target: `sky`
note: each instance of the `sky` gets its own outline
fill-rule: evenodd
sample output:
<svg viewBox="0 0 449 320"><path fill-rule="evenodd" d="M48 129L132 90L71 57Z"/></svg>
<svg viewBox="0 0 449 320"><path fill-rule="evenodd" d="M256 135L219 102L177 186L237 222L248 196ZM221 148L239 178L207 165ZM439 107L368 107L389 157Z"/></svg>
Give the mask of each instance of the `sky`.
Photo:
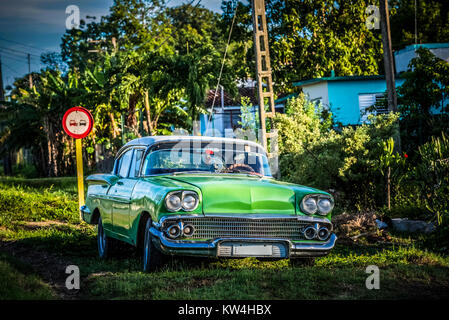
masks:
<svg viewBox="0 0 449 320"><path fill-rule="evenodd" d="M21 77L28 72L28 54L30 54L30 65L31 71L38 71L43 67L39 58L41 53L47 52L60 51L61 38L66 29L66 8L70 5L77 5L80 11L80 18L89 21L85 16L95 16L97 21L108 12L114 0L0 0L0 53L4 86L11 85L16 77ZM221 12L221 0L201 0L201 5L216 12ZM168 5L174 6L189 2L192 0L168 0Z"/></svg>

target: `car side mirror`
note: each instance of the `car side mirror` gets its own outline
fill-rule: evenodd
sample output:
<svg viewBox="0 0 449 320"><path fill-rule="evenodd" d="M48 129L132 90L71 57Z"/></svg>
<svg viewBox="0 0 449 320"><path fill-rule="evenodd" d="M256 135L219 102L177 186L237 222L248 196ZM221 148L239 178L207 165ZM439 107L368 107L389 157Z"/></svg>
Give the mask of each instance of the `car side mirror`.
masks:
<svg viewBox="0 0 449 320"><path fill-rule="evenodd" d="M112 185L116 183L119 179L119 176L112 174L94 174L87 177L86 180L89 184L108 185Z"/></svg>

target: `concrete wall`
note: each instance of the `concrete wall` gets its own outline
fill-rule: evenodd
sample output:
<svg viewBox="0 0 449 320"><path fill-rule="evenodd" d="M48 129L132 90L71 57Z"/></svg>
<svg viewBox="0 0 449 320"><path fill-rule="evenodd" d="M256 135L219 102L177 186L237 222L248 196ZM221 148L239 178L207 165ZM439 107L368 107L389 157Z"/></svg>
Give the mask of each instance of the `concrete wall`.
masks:
<svg viewBox="0 0 449 320"><path fill-rule="evenodd" d="M385 80L378 79L380 80L359 80L337 81L328 81L328 93L330 108L331 111L334 115L336 121L342 122L343 125L357 124L361 123L361 118L359 106L359 94L385 93L386 89L386 84ZM405 81L402 79L396 79L396 87L400 86Z"/></svg>

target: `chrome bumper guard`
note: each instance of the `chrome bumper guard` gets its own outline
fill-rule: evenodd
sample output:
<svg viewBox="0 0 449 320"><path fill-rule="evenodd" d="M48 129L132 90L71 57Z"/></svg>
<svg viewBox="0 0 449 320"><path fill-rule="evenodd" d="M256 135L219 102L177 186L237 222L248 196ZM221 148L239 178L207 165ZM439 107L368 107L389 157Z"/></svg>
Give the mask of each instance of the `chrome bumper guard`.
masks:
<svg viewBox="0 0 449 320"><path fill-rule="evenodd" d="M80 211L82 216L82 218L85 222L90 223L92 215L90 211L86 205L84 205L80 207Z"/></svg>
<svg viewBox="0 0 449 320"><path fill-rule="evenodd" d="M285 239L261 238L218 238L211 241L172 240L166 237L164 233L154 227L149 230L153 236L153 241L156 247L165 254L173 254L191 256L218 257L218 248L221 242L229 243L229 242L264 243L284 243L288 251L287 253L287 257L317 257L327 255L334 246L337 239L336 235L332 233L328 240L323 242L295 242Z"/></svg>

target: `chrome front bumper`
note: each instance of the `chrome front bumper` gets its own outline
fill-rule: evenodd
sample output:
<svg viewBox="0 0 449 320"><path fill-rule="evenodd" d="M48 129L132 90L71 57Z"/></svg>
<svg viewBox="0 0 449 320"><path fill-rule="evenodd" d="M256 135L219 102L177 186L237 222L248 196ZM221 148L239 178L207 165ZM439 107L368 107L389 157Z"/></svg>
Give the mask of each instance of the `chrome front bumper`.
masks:
<svg viewBox="0 0 449 320"><path fill-rule="evenodd" d="M191 256L216 257L222 257L219 253L220 244L233 242L244 243L267 243L277 244L284 243L287 251L285 257L276 257L274 258L317 257L327 255L334 246L337 239L336 234L331 234L330 238L326 241L302 242L294 242L285 239L263 238L218 238L211 241L172 240L166 237L164 233L154 227L149 230L153 236L153 241L156 247L162 252L166 254L171 254Z"/></svg>

